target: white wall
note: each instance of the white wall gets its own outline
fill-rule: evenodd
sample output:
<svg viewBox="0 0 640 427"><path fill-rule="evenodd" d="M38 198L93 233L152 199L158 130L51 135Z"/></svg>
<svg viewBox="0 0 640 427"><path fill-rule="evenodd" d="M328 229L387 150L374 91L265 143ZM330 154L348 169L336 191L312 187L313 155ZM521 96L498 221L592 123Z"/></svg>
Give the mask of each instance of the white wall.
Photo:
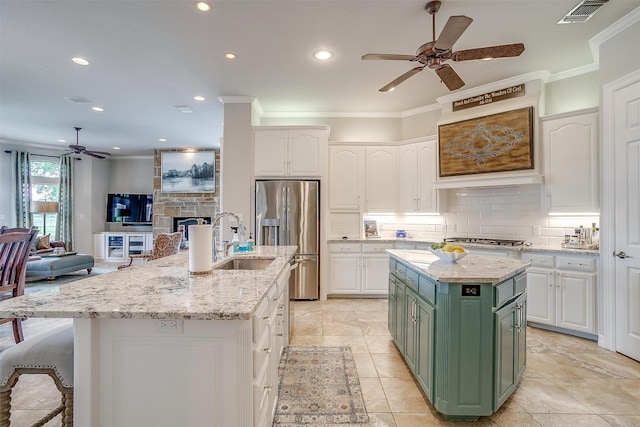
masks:
<svg viewBox="0 0 640 427"><path fill-rule="evenodd" d="M108 193L124 193L153 194L153 156L142 158L117 158L109 160L110 176L108 187Z"/></svg>
<svg viewBox="0 0 640 427"><path fill-rule="evenodd" d="M546 95L545 106L545 115L550 115L590 108L599 106L599 74L596 70L592 72L572 77L547 83L545 90Z"/></svg>

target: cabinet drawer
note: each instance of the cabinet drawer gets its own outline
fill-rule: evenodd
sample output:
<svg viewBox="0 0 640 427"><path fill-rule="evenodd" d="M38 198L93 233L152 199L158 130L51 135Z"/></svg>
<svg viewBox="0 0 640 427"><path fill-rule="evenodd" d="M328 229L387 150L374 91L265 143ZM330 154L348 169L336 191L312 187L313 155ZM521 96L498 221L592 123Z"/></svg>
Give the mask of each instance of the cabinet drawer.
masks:
<svg viewBox="0 0 640 427"><path fill-rule="evenodd" d="M353 243L339 243L335 244L329 244L329 252L342 253L357 253L361 252L361 245Z"/></svg>
<svg viewBox="0 0 640 427"><path fill-rule="evenodd" d="M530 263L532 267L553 268L554 266L554 256L552 255L539 254L527 253L522 253L521 257L521 261Z"/></svg>
<svg viewBox="0 0 640 427"><path fill-rule="evenodd" d="M557 256L556 259L556 268L561 269L567 269L585 271L593 272L596 271L596 261L594 258L578 257L571 257Z"/></svg>
<svg viewBox="0 0 640 427"><path fill-rule="evenodd" d="M253 330L253 341L256 345L263 334L266 329L269 319L269 304L268 299L264 298L259 304L253 316L252 322Z"/></svg>
<svg viewBox="0 0 640 427"><path fill-rule="evenodd" d="M524 272L515 277L514 278L514 295L518 295L526 290L527 280L526 272Z"/></svg>
<svg viewBox="0 0 640 427"><path fill-rule="evenodd" d="M415 271L409 268L406 268L405 281L406 284L411 287L417 292L419 288L419 274Z"/></svg>
<svg viewBox="0 0 640 427"><path fill-rule="evenodd" d="M394 259L390 257L390 265L389 269L391 273L395 274L396 276L402 280L404 280L406 275L406 267L402 264L398 262Z"/></svg>
<svg viewBox="0 0 640 427"><path fill-rule="evenodd" d="M494 287L494 307L499 307L510 299L514 296L514 283L513 279L509 279L495 286Z"/></svg>
<svg viewBox="0 0 640 427"><path fill-rule="evenodd" d="M362 244L362 252L365 253L385 253L387 249L394 249L394 244L392 243L364 243L366 244Z"/></svg>
<svg viewBox="0 0 640 427"><path fill-rule="evenodd" d="M424 276L420 275L419 278L419 293L430 305L435 305L436 285L434 282Z"/></svg>

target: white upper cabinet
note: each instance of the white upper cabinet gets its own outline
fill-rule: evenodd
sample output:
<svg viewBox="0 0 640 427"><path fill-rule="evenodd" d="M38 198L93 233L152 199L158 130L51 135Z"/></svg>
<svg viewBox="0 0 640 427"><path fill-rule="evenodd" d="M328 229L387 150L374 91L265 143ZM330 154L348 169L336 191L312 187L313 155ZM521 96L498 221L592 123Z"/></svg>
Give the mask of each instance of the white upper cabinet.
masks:
<svg viewBox="0 0 640 427"><path fill-rule="evenodd" d="M285 176L287 169L287 155L288 131L278 130L262 130L258 131L254 131L254 176Z"/></svg>
<svg viewBox="0 0 640 427"><path fill-rule="evenodd" d="M369 213L394 213L397 209L397 147L393 146L368 146L365 151L365 169L366 179L365 190L366 198L365 211Z"/></svg>
<svg viewBox="0 0 640 427"><path fill-rule="evenodd" d="M293 129L281 128L275 129L259 128L254 130L254 176L259 177L322 177L323 154L328 140L328 129Z"/></svg>
<svg viewBox="0 0 640 427"><path fill-rule="evenodd" d="M599 212L599 164L598 113L591 111L580 114L566 114L542 118L542 133L544 164L545 194L544 206L546 211L551 212L575 213L586 212Z"/></svg>
<svg viewBox="0 0 640 427"><path fill-rule="evenodd" d="M365 148L362 146L332 146L329 150L329 208L332 210L348 210L359 211L361 207L361 197L364 193L365 177Z"/></svg>
<svg viewBox="0 0 640 427"><path fill-rule="evenodd" d="M434 186L436 178L437 158L436 154L437 146L437 140L432 140L404 145L399 148L399 166L400 194L399 198L400 210L405 213L419 212L424 213L438 213L440 208L439 204L438 193Z"/></svg>

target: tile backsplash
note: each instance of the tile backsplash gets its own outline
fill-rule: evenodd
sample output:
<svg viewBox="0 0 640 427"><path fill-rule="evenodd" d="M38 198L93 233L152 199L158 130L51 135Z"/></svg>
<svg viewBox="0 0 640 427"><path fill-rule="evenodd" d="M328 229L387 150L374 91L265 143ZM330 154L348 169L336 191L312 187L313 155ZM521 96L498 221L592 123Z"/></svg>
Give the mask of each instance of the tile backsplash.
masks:
<svg viewBox="0 0 640 427"><path fill-rule="evenodd" d="M396 230L401 229L407 231L407 237L438 241L445 237L475 237L505 239L520 239L534 244L560 246L566 234L572 234L573 230L581 225L590 228L594 222L599 226L599 216L551 216L542 209L542 185L523 185L517 186L482 188L448 189L448 205L444 214L435 215L365 216L378 221L378 230L381 237L388 238L395 237Z"/></svg>

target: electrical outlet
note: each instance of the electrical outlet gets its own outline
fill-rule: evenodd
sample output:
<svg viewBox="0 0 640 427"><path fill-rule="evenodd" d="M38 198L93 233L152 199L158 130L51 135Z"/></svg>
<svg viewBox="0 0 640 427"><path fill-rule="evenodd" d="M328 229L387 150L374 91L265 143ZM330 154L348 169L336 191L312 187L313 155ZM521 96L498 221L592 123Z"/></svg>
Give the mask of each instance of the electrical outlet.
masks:
<svg viewBox="0 0 640 427"><path fill-rule="evenodd" d="M536 236L540 236L541 234L541 226L534 226L533 229L533 234Z"/></svg>
<svg viewBox="0 0 640 427"><path fill-rule="evenodd" d="M161 320L156 321L155 326L155 332L165 334L181 334L183 330L183 321L176 319L167 319Z"/></svg>

